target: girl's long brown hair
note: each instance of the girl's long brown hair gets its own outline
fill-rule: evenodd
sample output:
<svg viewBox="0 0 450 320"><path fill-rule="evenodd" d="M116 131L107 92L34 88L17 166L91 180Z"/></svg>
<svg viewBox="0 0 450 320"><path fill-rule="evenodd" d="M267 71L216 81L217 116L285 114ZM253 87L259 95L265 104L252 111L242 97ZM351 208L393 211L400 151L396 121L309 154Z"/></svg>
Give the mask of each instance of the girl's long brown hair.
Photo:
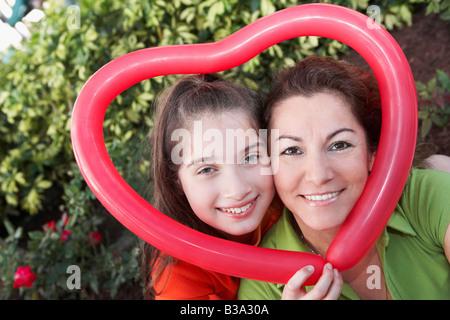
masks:
<svg viewBox="0 0 450 320"><path fill-rule="evenodd" d="M220 79L217 75L207 74L187 76L181 79L165 92L160 98L157 105L156 121L153 133L154 140L152 151L152 170L154 182L153 198L151 202L154 207L169 217L191 228L213 236L222 237L218 231L201 221L192 210L178 181L178 166L171 160L171 151L178 141L172 141L171 136L174 130L182 128L190 130L190 125L194 120L198 120L203 116L213 116L228 111L239 110L247 113L256 130L262 128L263 121L262 116L262 101L259 95L254 91L230 82ZM144 243L142 250L142 269L144 284L144 294L146 299L153 299L157 293L153 286L165 268L169 267L176 259L162 252L148 243Z"/></svg>

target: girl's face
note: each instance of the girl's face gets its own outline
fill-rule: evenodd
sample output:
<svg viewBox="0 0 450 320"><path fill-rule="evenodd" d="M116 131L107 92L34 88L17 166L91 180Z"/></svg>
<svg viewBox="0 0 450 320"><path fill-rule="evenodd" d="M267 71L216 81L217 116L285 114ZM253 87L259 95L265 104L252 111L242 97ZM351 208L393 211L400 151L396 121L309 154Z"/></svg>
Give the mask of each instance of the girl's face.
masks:
<svg viewBox="0 0 450 320"><path fill-rule="evenodd" d="M255 230L260 224L274 196L274 188L266 146L252 125L247 113L236 111L209 116L204 116L194 123L187 136L183 138L182 145L183 163L179 166L178 177L179 181L192 209L199 218L209 225L225 233L226 237L234 239L238 236L246 235Z"/></svg>
<svg viewBox="0 0 450 320"><path fill-rule="evenodd" d="M279 130L279 134L275 139L271 138L271 152L272 166L278 169L274 174L274 178L276 189L285 205L291 210L300 226L306 226L315 230L330 230L340 228L362 192L373 164L375 155L369 152L364 130L353 115L344 99L335 94L329 93L320 93L310 97L296 96L286 99L274 108L270 128Z"/></svg>

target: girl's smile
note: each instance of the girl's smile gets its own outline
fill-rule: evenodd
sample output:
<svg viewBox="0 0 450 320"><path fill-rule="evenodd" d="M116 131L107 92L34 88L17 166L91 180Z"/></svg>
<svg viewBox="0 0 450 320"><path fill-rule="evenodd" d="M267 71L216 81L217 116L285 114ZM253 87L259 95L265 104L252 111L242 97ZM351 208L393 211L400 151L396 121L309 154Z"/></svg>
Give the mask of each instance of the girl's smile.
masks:
<svg viewBox="0 0 450 320"><path fill-rule="evenodd" d="M235 218L243 217L248 214L253 209L257 198L255 198L243 206L239 205L236 205L232 207L223 207L217 208L232 217L237 217Z"/></svg>

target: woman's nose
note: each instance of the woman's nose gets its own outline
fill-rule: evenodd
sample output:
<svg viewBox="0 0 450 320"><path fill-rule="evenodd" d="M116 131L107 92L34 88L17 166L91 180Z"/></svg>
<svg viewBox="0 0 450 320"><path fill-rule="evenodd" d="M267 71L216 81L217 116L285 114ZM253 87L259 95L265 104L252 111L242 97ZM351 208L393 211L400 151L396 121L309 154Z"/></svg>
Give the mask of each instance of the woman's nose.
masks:
<svg viewBox="0 0 450 320"><path fill-rule="evenodd" d="M307 156L307 160L303 169L305 173L304 177L306 181L314 184L315 185L322 185L328 181L332 178L332 173L331 164L329 163L329 159L327 159L326 155L319 153L315 154L311 154Z"/></svg>

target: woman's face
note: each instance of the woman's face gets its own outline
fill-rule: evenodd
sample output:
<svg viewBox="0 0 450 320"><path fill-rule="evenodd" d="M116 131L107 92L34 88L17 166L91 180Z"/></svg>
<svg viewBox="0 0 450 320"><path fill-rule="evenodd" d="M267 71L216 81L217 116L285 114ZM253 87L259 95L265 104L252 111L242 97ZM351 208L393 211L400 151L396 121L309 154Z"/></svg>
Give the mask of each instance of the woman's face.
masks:
<svg viewBox="0 0 450 320"><path fill-rule="evenodd" d="M275 106L271 119L270 128L279 130L277 137L271 137L271 157L274 170L274 178L276 189L285 205L291 210L298 222L315 230L328 230L335 229L341 226L361 194L368 178L368 174L372 167L375 155L369 152L364 130L352 113L349 106L344 99L333 93L320 93L310 97L296 96L288 98Z"/></svg>
<svg viewBox="0 0 450 320"><path fill-rule="evenodd" d="M256 229L260 224L272 200L274 193L274 188L267 148L252 125L247 114L243 112L235 111L202 118L194 124L182 141L183 155L186 161L180 165L178 173L179 181L193 211L204 222L228 235L239 236L248 234Z"/></svg>

